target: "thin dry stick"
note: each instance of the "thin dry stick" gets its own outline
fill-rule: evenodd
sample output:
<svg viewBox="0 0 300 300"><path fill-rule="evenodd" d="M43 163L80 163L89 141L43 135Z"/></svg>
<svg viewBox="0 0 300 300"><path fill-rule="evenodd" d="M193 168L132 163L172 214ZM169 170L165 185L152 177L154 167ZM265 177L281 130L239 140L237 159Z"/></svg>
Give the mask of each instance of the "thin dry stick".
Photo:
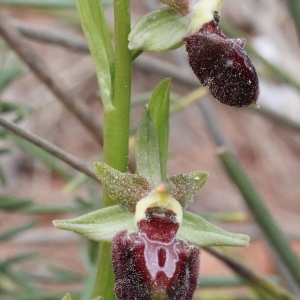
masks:
<svg viewBox="0 0 300 300"><path fill-rule="evenodd" d="M88 47L84 39L73 34L66 33L62 34L61 31L53 30L54 29L41 30L20 21L13 20L9 23L20 31L19 32L26 37L30 39L36 40L42 42L57 45L76 52L85 53L89 53Z"/></svg>
<svg viewBox="0 0 300 300"><path fill-rule="evenodd" d="M83 101L66 88L60 79L50 70L48 66L34 50L18 31L18 30L9 24L8 20L4 15L0 13L0 33L13 50L17 52L18 54L35 74L40 80L44 82L48 87L57 97L68 110L75 115L80 122L88 129L100 145L103 145L102 127L98 124L94 122L93 118L82 105Z"/></svg>
<svg viewBox="0 0 300 300"><path fill-rule="evenodd" d="M4 118L0 117L0 124L2 127L7 129L19 136L39 147L57 158L61 160L73 168L85 174L91 178L99 182L99 181L93 171L88 168L78 160L78 159L61 149L47 141L39 137L38 136L23 129L11 122L4 119Z"/></svg>
<svg viewBox="0 0 300 300"><path fill-rule="evenodd" d="M276 285L271 283L263 277L256 273L251 269L230 257L212 248L203 248L208 252L223 262L237 274L245 280L267 292L272 293L276 299L287 300L295 300L295 298L285 290Z"/></svg>

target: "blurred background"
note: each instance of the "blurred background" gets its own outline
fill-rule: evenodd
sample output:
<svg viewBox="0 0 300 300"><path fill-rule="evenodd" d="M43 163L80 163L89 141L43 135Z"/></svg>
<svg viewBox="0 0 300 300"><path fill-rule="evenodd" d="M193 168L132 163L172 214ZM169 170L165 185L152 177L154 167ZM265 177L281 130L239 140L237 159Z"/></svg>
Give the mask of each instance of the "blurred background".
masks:
<svg viewBox="0 0 300 300"><path fill-rule="evenodd" d="M240 191L224 170L218 156L223 142L229 147L237 157L267 207L296 252L300 255L300 61L300 14L299 1L267 0L224 0L221 17L221 28L230 37L243 37L247 39L246 49L256 68L260 79L259 109L226 107L208 94L202 96L199 83L189 67L184 47L171 52L155 54L144 53L134 61L132 96L132 131L133 135L144 105L149 99L150 92L164 77L172 77L172 96L170 138L168 175L202 170L210 173L209 180L189 208L225 229L239 233L245 233L251 236L250 247L243 249L227 249L228 254L238 258L256 271L267 276L297 293L282 272L281 266L247 207ZM69 218L100 208L101 186L25 140L0 127L0 299L59 299L69 290L76 299L89 299L87 290L92 281L87 275L94 272L96 246L74 234L54 229L51 220ZM74 0L0 0L0 13L7 17L9 25L18 30L50 68L53 75L67 91L71 91L97 122L102 122L102 108L93 64L83 37ZM0 34L0 116L12 121L70 153L88 166L101 159L102 148L80 123L2 39ZM195 299L262 299L241 283L231 270L207 252L202 251L201 270L202 289L195 295ZM143 14L162 6L158 0L132 0L132 26ZM112 1L103 0L109 25L113 36ZM221 136L221 145L212 129L209 121L217 125L217 135Z"/></svg>

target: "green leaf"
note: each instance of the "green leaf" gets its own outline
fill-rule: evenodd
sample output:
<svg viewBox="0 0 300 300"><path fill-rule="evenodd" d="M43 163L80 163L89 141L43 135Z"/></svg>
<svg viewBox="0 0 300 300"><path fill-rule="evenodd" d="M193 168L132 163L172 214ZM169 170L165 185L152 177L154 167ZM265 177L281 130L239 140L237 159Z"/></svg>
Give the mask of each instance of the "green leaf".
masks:
<svg viewBox="0 0 300 300"><path fill-rule="evenodd" d="M33 112L33 108L30 106L26 104L13 103L11 102L5 101L1 101L0 104L0 113L15 112L22 116L25 116L32 112ZM0 90L1 92L1 88L0 86ZM1 86L1 82L0 84Z"/></svg>
<svg viewBox="0 0 300 300"><path fill-rule="evenodd" d="M117 205L101 209L74 219L68 220L58 220L52 221L56 228L75 232L95 241L111 241L117 233L123 230L136 230L134 223L133 215L124 210L121 206ZM227 232L196 215L188 212L184 212L183 217L183 221L178 232L178 237L188 241L193 244L200 247L209 246L247 246L249 241L249 237L242 234L236 234Z"/></svg>
<svg viewBox="0 0 300 300"><path fill-rule="evenodd" d="M82 28L89 47L89 49L93 59L100 89L101 98L105 107L111 107L111 99L112 83L114 64L114 53L111 42L102 6L99 0L76 0L77 9L80 15Z"/></svg>
<svg viewBox="0 0 300 300"><path fill-rule="evenodd" d="M6 177L3 170L1 166L0 167L0 185L4 185L6 182Z"/></svg>
<svg viewBox="0 0 300 300"><path fill-rule="evenodd" d="M1 4L16 6L26 7L31 8L54 9L74 9L76 8L74 0L1 0L0 3Z"/></svg>
<svg viewBox="0 0 300 300"><path fill-rule="evenodd" d="M167 165L168 150L169 130L169 116L170 94L170 87L171 79L165 79L159 83L153 92L152 96L149 103L149 107L150 115L153 121L156 131L158 138L160 155L161 178L166 179Z"/></svg>
<svg viewBox="0 0 300 300"><path fill-rule="evenodd" d="M7 231L1 233L0 236L0 242L2 241L6 241L13 238L17 235L23 232L33 228L34 227L36 227L37 223L36 221L32 221L30 222L20 226L18 226L14 228Z"/></svg>
<svg viewBox="0 0 300 300"><path fill-rule="evenodd" d="M76 175L63 187L63 190L62 190L64 194L70 194L86 183L89 179L89 177L86 177L88 176L82 173L80 173Z"/></svg>
<svg viewBox="0 0 300 300"><path fill-rule="evenodd" d="M172 176L166 179L167 184L168 183L170 182L175 185L176 189L175 188L175 193L173 193L173 197L180 203L183 209L185 209L190 202L192 201L194 196L196 195L206 182L208 178L208 173L206 172L197 171L191 173Z"/></svg>
<svg viewBox="0 0 300 300"><path fill-rule="evenodd" d="M135 25L129 35L129 48L132 50L138 50L154 52L159 52L161 51L175 49L179 47L183 44L182 38L188 34L188 30L191 19L189 15L183 17L171 8L163 8L156 11L151 12L142 17Z"/></svg>
<svg viewBox="0 0 300 300"><path fill-rule="evenodd" d="M4 60L0 62L0 74L1 72L0 81L0 92L1 92L14 80L22 74L22 65L20 61L16 56L17 55L10 53L12 52L8 52ZM1 55L2 59L3 55Z"/></svg>
<svg viewBox="0 0 300 300"><path fill-rule="evenodd" d="M7 211L13 212L16 211L22 211L27 208L33 205L33 201L29 199L21 199L15 198L11 196L7 195L0 195L0 209Z"/></svg>
<svg viewBox="0 0 300 300"><path fill-rule="evenodd" d="M95 173L98 178L106 188L111 198L118 203L122 205L122 207L131 212L134 212L135 210L136 203L143 198L144 198L151 192L151 188L149 182L143 177L137 174L123 173L116 170L104 163L94 163Z"/></svg>
<svg viewBox="0 0 300 300"><path fill-rule="evenodd" d="M133 214L131 214L118 205L116 205L101 209L74 219L66 220L56 220L52 222L56 228L75 232L90 239L100 242L101 241L111 241L115 235L117 233L123 230L135 230L134 219Z"/></svg>
<svg viewBox="0 0 300 300"><path fill-rule="evenodd" d="M183 221L179 229L177 236L182 239L186 240L195 245L200 247L215 246L239 246L241 247L248 246L250 238L246 235L242 234L236 234L228 232L216 226L202 218L190 212L184 211L183 216Z"/></svg>
<svg viewBox="0 0 300 300"><path fill-rule="evenodd" d="M150 182L152 189L156 188L161 182L160 156L159 144L158 139L157 133L152 119L151 118L149 110L148 111L147 106L144 111L138 128L137 133L135 144L135 155L137 166L137 173L146 178Z"/></svg>
<svg viewBox="0 0 300 300"><path fill-rule="evenodd" d="M36 254L34 253L25 253L16 256L10 257L12 258L7 259L0 263L0 270L2 271L13 266L13 265L27 261L27 262L32 259L36 257Z"/></svg>

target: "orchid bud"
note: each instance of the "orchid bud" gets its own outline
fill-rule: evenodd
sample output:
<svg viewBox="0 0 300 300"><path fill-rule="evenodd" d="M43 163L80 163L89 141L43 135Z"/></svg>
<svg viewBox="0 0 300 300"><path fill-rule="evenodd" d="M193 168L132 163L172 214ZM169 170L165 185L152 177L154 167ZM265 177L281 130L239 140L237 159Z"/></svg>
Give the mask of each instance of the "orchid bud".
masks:
<svg viewBox="0 0 300 300"><path fill-rule="evenodd" d="M202 85L208 86L213 96L221 102L230 106L243 107L251 105L255 106L259 92L259 84L257 74L253 64L249 57L243 48L245 43L244 39L229 39L221 30L218 25L219 21L219 17L216 13L214 19L202 26L198 33L188 35L183 38L188 54L189 64Z"/></svg>

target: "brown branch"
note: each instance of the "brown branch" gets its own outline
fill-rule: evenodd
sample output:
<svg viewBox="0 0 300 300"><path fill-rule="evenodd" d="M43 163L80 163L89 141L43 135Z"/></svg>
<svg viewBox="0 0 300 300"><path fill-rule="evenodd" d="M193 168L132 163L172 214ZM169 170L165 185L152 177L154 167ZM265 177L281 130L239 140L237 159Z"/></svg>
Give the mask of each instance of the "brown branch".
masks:
<svg viewBox="0 0 300 300"><path fill-rule="evenodd" d="M73 168L85 174L91 178L99 182L99 181L93 171L88 168L83 164L76 158L58 147L30 132L21 128L13 123L4 119L4 118L0 117L0 125L10 131L14 133L24 139L39 147L57 158L61 160Z"/></svg>
<svg viewBox="0 0 300 300"><path fill-rule="evenodd" d="M296 300L291 294L284 289L272 283L267 280L262 276L253 271L249 268L236 260L225 254L215 249L207 247L203 249L220 260L224 263L237 274L251 285L258 287L262 290L268 293L270 296L273 295L274 299L289 300Z"/></svg>
<svg viewBox="0 0 300 300"><path fill-rule="evenodd" d="M39 41L40 42L52 44L57 45L76 52L83 53L89 53L88 47L84 39L73 34L62 34L61 31L50 29L44 30L38 29L25 23L11 19L10 24L18 30L22 35L30 39Z"/></svg>
<svg viewBox="0 0 300 300"><path fill-rule="evenodd" d="M23 37L14 27L9 24L8 20L4 15L0 13L0 34L10 46L23 60L35 74L57 97L68 110L77 117L77 118L94 137L100 145L103 145L102 127L98 124L94 122L93 118L82 105L83 101L66 88L62 81L54 74L52 72L48 66Z"/></svg>

